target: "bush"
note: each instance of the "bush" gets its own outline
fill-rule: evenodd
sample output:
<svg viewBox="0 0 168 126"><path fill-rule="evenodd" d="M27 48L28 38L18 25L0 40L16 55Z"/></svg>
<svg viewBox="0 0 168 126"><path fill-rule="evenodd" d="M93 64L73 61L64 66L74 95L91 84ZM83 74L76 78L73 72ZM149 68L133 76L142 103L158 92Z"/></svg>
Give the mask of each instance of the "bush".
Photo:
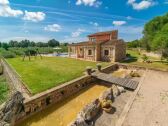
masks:
<svg viewBox="0 0 168 126"><path fill-rule="evenodd" d="M15 58L16 57L15 53L8 51L4 51L0 54L5 58Z"/></svg>
<svg viewBox="0 0 168 126"><path fill-rule="evenodd" d="M131 55L127 53L126 56L127 57L131 57Z"/></svg>
<svg viewBox="0 0 168 126"><path fill-rule="evenodd" d="M130 76L133 77L141 77L140 74L134 71L131 71Z"/></svg>
<svg viewBox="0 0 168 126"><path fill-rule="evenodd" d="M1 64L0 65L0 75L4 74L3 73L3 68Z"/></svg>
<svg viewBox="0 0 168 126"><path fill-rule="evenodd" d="M16 54L14 55L22 56L24 53L24 49L20 48L9 48L10 53L11 52Z"/></svg>
<svg viewBox="0 0 168 126"><path fill-rule="evenodd" d="M149 57L148 58L146 54L143 54L142 58L143 60L143 62L148 62L146 61L150 58Z"/></svg>

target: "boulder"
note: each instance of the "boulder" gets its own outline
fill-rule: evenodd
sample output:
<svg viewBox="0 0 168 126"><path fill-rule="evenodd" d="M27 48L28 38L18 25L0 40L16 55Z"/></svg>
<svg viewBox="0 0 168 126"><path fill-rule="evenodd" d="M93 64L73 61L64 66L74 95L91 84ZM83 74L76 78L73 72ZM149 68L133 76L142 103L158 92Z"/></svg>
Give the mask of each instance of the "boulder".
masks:
<svg viewBox="0 0 168 126"><path fill-rule="evenodd" d="M120 93L123 93L127 91L123 88L125 87L117 86L118 89Z"/></svg>
<svg viewBox="0 0 168 126"><path fill-rule="evenodd" d="M85 121L88 120L86 121L91 121L98 113L99 112L101 107L100 108L100 103L99 99L97 99L95 100L89 104L85 106L81 112L80 112L78 116L83 117Z"/></svg>
<svg viewBox="0 0 168 126"><path fill-rule="evenodd" d="M109 88L109 89L105 91L100 95L99 100L101 101L105 100L109 100L114 101L113 91L112 88Z"/></svg>
<svg viewBox="0 0 168 126"><path fill-rule="evenodd" d="M80 117L77 117L75 121L68 126L88 126L90 125L86 123L84 119L85 118Z"/></svg>
<svg viewBox="0 0 168 126"><path fill-rule="evenodd" d="M114 98L120 95L120 92L117 86L113 84L112 87L113 94Z"/></svg>
<svg viewBox="0 0 168 126"><path fill-rule="evenodd" d="M101 108L101 105L99 99L97 99L95 100L89 104L84 107L82 111L78 113L76 120L72 123L71 122L70 126L93 126L93 122L92 121L98 114Z"/></svg>
<svg viewBox="0 0 168 126"><path fill-rule="evenodd" d="M110 100L104 100L102 101L101 102L101 106L104 111L108 113L110 113L111 112L113 108L112 105L112 101Z"/></svg>
<svg viewBox="0 0 168 126"><path fill-rule="evenodd" d="M6 102L0 110L0 124L4 124L1 126L6 126L11 124L13 122L14 118L16 118L18 114L19 114L24 111L24 103L23 105L24 98L21 93L22 92L17 92L19 91L15 92L9 100L9 101Z"/></svg>

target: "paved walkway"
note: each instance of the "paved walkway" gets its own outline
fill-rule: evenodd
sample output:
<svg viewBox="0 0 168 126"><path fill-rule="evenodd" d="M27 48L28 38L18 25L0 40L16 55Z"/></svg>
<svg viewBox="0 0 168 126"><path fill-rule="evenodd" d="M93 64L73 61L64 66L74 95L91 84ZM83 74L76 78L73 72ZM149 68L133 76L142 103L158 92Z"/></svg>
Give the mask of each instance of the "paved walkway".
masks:
<svg viewBox="0 0 168 126"><path fill-rule="evenodd" d="M168 126L168 73L153 71L148 71L148 73L147 73L144 81L139 92L138 93L134 102L123 124L123 126Z"/></svg>

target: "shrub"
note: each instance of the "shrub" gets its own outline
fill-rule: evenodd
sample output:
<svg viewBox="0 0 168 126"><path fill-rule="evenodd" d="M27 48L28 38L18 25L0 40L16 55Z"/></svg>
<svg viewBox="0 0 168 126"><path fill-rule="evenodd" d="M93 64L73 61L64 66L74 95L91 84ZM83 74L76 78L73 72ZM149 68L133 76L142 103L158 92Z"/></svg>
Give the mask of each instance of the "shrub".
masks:
<svg viewBox="0 0 168 126"><path fill-rule="evenodd" d="M133 77L140 77L140 74L134 71L131 71L130 76Z"/></svg>
<svg viewBox="0 0 168 126"><path fill-rule="evenodd" d="M16 54L16 55L21 56L24 54L24 50L21 48L9 48L9 51Z"/></svg>
<svg viewBox="0 0 168 126"><path fill-rule="evenodd" d="M0 54L5 58L15 58L16 57L15 53L14 53L10 51L4 51Z"/></svg>
<svg viewBox="0 0 168 126"><path fill-rule="evenodd" d="M149 59L147 56L148 55L143 54L142 58L144 63L145 62Z"/></svg>
<svg viewBox="0 0 168 126"><path fill-rule="evenodd" d="M131 57L131 55L127 53L126 56L127 57Z"/></svg>
<svg viewBox="0 0 168 126"><path fill-rule="evenodd" d="M0 65L0 75L4 74L3 73L3 68L1 64Z"/></svg>

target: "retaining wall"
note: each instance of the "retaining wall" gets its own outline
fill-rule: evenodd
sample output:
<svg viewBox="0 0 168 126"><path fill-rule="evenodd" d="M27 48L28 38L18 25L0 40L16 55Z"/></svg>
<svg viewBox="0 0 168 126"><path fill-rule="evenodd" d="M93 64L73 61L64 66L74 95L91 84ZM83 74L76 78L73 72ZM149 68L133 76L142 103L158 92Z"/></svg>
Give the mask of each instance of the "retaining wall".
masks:
<svg viewBox="0 0 168 126"><path fill-rule="evenodd" d="M30 95L31 97L31 93L22 80L19 75L12 67L13 66L9 66L11 65L7 63L6 59L2 58L1 57L1 62L3 69L3 73L4 73L6 77L9 82L10 86L12 89L12 90L17 91L15 90L22 92L22 94L25 96L23 97L29 98Z"/></svg>
<svg viewBox="0 0 168 126"><path fill-rule="evenodd" d="M85 88L91 84L96 80L90 76L84 75L86 76L83 76L74 80L61 85L54 88L50 89L46 91L33 96L29 99L25 101L25 112L20 114L16 119L15 125L16 124L17 124L21 121L42 110L47 108L52 105L63 100L68 97L76 93Z"/></svg>

